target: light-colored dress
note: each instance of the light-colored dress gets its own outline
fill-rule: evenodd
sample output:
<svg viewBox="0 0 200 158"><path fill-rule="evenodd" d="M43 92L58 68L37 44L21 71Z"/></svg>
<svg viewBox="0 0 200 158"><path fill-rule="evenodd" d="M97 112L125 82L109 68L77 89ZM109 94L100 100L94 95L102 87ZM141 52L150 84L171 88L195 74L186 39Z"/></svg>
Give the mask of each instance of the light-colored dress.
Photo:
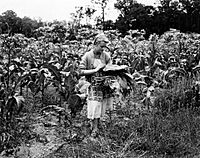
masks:
<svg viewBox="0 0 200 158"><path fill-rule="evenodd" d="M92 81L91 81L92 83L88 90L87 107L87 118L92 119L96 118L100 118L104 117L106 110L108 109L112 110L113 108L113 98L109 97L110 98L105 98L103 94L102 87L101 85L97 85L99 84ZM102 58L93 58L92 63L92 68L96 68L102 61ZM92 76L94 77L98 77L99 74L97 73ZM105 61L102 62L105 63Z"/></svg>
<svg viewBox="0 0 200 158"><path fill-rule="evenodd" d="M105 98L103 97L102 86L96 85L95 84L91 86L88 92L89 92L88 96L87 105L88 116L86 116L90 119L105 117L104 116L107 109L113 109L112 107L113 103L113 99L111 98ZM94 62L94 68L96 68L101 62L101 60L99 59L95 59Z"/></svg>

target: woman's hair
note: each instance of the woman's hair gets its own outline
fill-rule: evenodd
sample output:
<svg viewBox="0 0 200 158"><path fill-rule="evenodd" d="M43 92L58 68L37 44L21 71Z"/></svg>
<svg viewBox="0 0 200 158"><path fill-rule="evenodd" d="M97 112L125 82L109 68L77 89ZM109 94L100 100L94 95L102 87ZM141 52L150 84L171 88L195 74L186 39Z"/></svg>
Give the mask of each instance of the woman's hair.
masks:
<svg viewBox="0 0 200 158"><path fill-rule="evenodd" d="M96 45L100 43L100 42L104 42L108 43L109 41L105 34L104 33L100 33L102 34L98 34L95 38L94 41L94 45Z"/></svg>

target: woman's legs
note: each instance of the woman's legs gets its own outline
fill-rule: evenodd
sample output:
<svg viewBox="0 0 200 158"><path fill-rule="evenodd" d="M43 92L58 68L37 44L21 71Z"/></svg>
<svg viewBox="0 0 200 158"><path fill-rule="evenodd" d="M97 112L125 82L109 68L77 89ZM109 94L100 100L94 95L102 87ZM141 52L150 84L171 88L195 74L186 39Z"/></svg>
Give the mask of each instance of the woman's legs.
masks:
<svg viewBox="0 0 200 158"><path fill-rule="evenodd" d="M92 130L94 131L98 131L99 119L100 118L94 118L92 121Z"/></svg>
<svg viewBox="0 0 200 158"><path fill-rule="evenodd" d="M109 115L110 115L111 115L111 111L113 111L113 97L108 97L110 98L104 98L103 100L101 114L101 120L104 120L105 118L106 110L110 111L109 112ZM108 116L110 117L111 117L111 116Z"/></svg>
<svg viewBox="0 0 200 158"><path fill-rule="evenodd" d="M96 137L98 131L100 116L101 116L101 112L102 102L89 100L88 101L87 107L88 105L87 110L87 116L89 120L90 118L91 124L91 129L92 131L91 136Z"/></svg>

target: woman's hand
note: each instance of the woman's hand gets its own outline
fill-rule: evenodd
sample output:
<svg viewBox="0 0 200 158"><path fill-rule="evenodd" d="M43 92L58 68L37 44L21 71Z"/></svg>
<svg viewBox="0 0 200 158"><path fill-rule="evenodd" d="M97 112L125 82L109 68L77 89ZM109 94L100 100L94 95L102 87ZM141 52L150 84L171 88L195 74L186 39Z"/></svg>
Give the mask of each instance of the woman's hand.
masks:
<svg viewBox="0 0 200 158"><path fill-rule="evenodd" d="M102 69L106 66L106 64L100 63L101 64L97 64L99 65L95 68L96 72L97 72Z"/></svg>
<svg viewBox="0 0 200 158"><path fill-rule="evenodd" d="M82 76L91 75L103 69L106 65L106 64L101 63L99 64L98 65L95 69L85 70L80 70L79 75Z"/></svg>

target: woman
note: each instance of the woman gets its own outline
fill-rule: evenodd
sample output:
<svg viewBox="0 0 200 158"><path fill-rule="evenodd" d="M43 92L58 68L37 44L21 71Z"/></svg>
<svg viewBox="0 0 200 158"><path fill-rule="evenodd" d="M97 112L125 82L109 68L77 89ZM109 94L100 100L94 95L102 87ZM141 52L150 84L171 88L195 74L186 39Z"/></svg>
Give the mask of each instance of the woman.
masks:
<svg viewBox="0 0 200 158"><path fill-rule="evenodd" d="M108 64L112 64L110 55L106 52L104 51L104 47L105 49L108 42L109 42L107 38L104 34L98 34L94 41L93 49L92 49L88 52L86 52L82 58L80 65L80 70L81 68L80 75L86 76L86 80L90 82L91 84L88 91L87 108L87 118L91 120L92 133L91 135L95 137L97 135L100 118L104 117L104 116L106 109L111 108L112 110L112 99L109 97L105 98L105 97L102 91L102 86L98 85L98 84L95 79L95 77L99 77L102 75L101 70Z"/></svg>

